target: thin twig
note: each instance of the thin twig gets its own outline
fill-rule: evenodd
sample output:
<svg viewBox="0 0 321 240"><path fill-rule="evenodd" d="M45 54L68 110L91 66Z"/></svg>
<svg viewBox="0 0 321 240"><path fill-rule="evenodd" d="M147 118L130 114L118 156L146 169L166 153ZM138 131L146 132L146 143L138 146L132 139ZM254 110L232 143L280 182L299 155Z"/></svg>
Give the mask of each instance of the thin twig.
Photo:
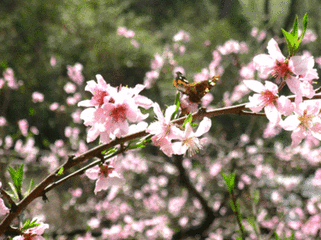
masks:
<svg viewBox="0 0 321 240"><path fill-rule="evenodd" d="M15 202L14 202L10 196L10 195L7 194L6 191L5 191L1 188L0 187L0 192L8 201L11 206L12 211L13 210L17 208L15 207L17 207Z"/></svg>

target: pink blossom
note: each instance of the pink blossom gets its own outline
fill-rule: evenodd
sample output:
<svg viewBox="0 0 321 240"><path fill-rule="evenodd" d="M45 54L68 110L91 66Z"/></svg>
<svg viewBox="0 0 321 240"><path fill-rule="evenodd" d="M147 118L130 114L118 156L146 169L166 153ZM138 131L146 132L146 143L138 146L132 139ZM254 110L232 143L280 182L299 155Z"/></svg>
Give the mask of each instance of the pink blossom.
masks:
<svg viewBox="0 0 321 240"><path fill-rule="evenodd" d="M6 125L7 123L6 118L2 116L0 116L0 127L2 127Z"/></svg>
<svg viewBox="0 0 321 240"><path fill-rule="evenodd" d="M186 47L182 45L183 46L181 46L178 48L179 54L183 55L185 53L186 49Z"/></svg>
<svg viewBox="0 0 321 240"><path fill-rule="evenodd" d="M249 97L250 102L245 106L251 110L256 113L260 111L264 108L265 113L270 122L274 124L278 124L281 119L281 113L288 114L292 111L292 107L291 102L287 98L283 98L279 99L278 94L278 86L272 82L266 81L264 85L258 81L254 80L243 80L244 84L249 88L254 91L259 93Z"/></svg>
<svg viewBox="0 0 321 240"><path fill-rule="evenodd" d="M296 56L286 59L279 48L277 43L273 38L269 42L267 47L269 54L261 54L254 57L253 61L260 72L262 77L267 78L269 74L276 78L276 81L279 82L282 77L285 80L289 88L296 95L296 102L297 104L302 101L302 96L305 96L309 98L313 97L315 93L311 84L313 79L317 79L318 75L315 68L313 70L314 62L313 57L305 55L306 56Z"/></svg>
<svg viewBox="0 0 321 240"><path fill-rule="evenodd" d="M71 193L73 197L78 198L82 195L83 192L81 188L77 188L75 189L69 188L71 189L67 189L69 190L67 191Z"/></svg>
<svg viewBox="0 0 321 240"><path fill-rule="evenodd" d="M180 105L180 107L182 111L182 112L187 113L193 113L198 111L198 104L190 101L188 95L183 94L181 97L180 102L181 100ZM203 102L203 99L202 100Z"/></svg>
<svg viewBox="0 0 321 240"><path fill-rule="evenodd" d="M214 177L215 176L221 171L222 167L222 163L218 161L215 162L215 163L211 165L209 171L210 175Z"/></svg>
<svg viewBox="0 0 321 240"><path fill-rule="evenodd" d="M207 68L203 68L201 71L201 73L198 73L194 74L194 80L195 82L199 82L210 78L211 77L210 74L209 70Z"/></svg>
<svg viewBox="0 0 321 240"><path fill-rule="evenodd" d="M0 216L2 216L8 214L10 211L5 205L3 200L0 198ZM0 189L2 184L0 181Z"/></svg>
<svg viewBox="0 0 321 240"><path fill-rule="evenodd" d="M256 37L258 33L258 28L257 27L253 27L251 31L251 35L252 37Z"/></svg>
<svg viewBox="0 0 321 240"><path fill-rule="evenodd" d="M169 213L170 213L175 217L177 217L178 216L180 211L184 205L187 199L187 192L183 192L185 193L184 196L180 197L176 197L169 200L168 205L168 209Z"/></svg>
<svg viewBox="0 0 321 240"><path fill-rule="evenodd" d="M155 83L156 79L158 79L159 75L159 72L154 70L151 71L147 72L146 73L144 80L144 87L145 85L146 89L148 89L152 88Z"/></svg>
<svg viewBox="0 0 321 240"><path fill-rule="evenodd" d="M67 73L70 79L76 83L76 84L81 85L84 80L84 76L82 74L83 65L79 63L77 63L73 66L69 65L67 65Z"/></svg>
<svg viewBox="0 0 321 240"><path fill-rule="evenodd" d="M114 102L109 102L104 104L103 108L106 114L107 118L105 124L107 130L113 135L119 137L128 133L128 128L129 126L128 121L133 122L139 122L148 117L148 114L142 114L138 107L149 108L152 103L150 100L145 97L137 94L145 87L142 85L135 85L137 86L133 89L122 87L113 97Z"/></svg>
<svg viewBox="0 0 321 240"><path fill-rule="evenodd" d="M94 168L89 169L85 172L86 176L92 180L97 180L96 183L94 191L96 195L98 191L105 190L111 186L119 186L123 185L125 181L115 170L115 159L113 159L98 166L92 167Z"/></svg>
<svg viewBox="0 0 321 240"><path fill-rule="evenodd" d="M240 71L239 73L242 78L246 79L250 79L254 78L254 75L255 67L253 62L250 62L247 66L243 66Z"/></svg>
<svg viewBox="0 0 321 240"><path fill-rule="evenodd" d="M97 218L91 218L91 219L87 221L88 227L89 225L91 229L98 228L100 224L100 220Z"/></svg>
<svg viewBox="0 0 321 240"><path fill-rule="evenodd" d="M38 219L34 219L30 222L32 222L35 220L37 220L38 226L25 230L21 236L17 236L12 239L14 240L44 240L46 239L39 235L41 235L44 233L45 229L49 228L49 225L41 222L40 223Z"/></svg>
<svg viewBox="0 0 321 240"><path fill-rule="evenodd" d="M181 72L184 76L185 74L185 69L183 67L179 66L177 67L175 67L172 72L173 76L176 77L177 76L176 72Z"/></svg>
<svg viewBox="0 0 321 240"><path fill-rule="evenodd" d="M135 32L134 31L129 29L129 30L126 31L124 35L126 38L133 38L135 36Z"/></svg>
<svg viewBox="0 0 321 240"><path fill-rule="evenodd" d="M32 137L28 138L26 143L23 146L23 141L20 139L16 142L15 147L15 151L19 153L19 155L23 157L26 163L27 162L31 162L35 161L37 155L39 151L40 150L33 145L35 145L35 141Z"/></svg>
<svg viewBox="0 0 321 240"><path fill-rule="evenodd" d="M202 99L201 98L201 103L202 107L208 107L213 100L214 98L212 94L211 93L207 93L207 95L206 93ZM195 110L192 111L195 112Z"/></svg>
<svg viewBox="0 0 321 240"><path fill-rule="evenodd" d="M316 186L321 186L321 168L320 168L316 170L314 179L312 180L312 184Z"/></svg>
<svg viewBox="0 0 321 240"><path fill-rule="evenodd" d="M228 93L230 92L225 92L224 95L224 102L226 106L230 106L231 104L235 102L240 101L241 98L242 100L242 97L249 93L249 89L247 88L243 82L242 82L234 88L232 94Z"/></svg>
<svg viewBox="0 0 321 240"><path fill-rule="evenodd" d="M5 137L5 144L4 148L7 149L8 149L13 146L13 141L12 137L8 135L8 136Z"/></svg>
<svg viewBox="0 0 321 240"><path fill-rule="evenodd" d="M179 142L174 142L172 145L174 155L175 154L179 155L184 154L188 151L189 155L189 156L193 156L196 153L202 148L202 144L204 140L205 139L198 139L198 136L199 137L205 133L208 132L211 126L211 121L208 117L204 117L202 121L200 123L198 128L196 132L194 133L190 123L186 124L184 133L179 136Z"/></svg>
<svg viewBox="0 0 321 240"><path fill-rule="evenodd" d="M298 105L298 103L302 102L302 96L309 97L307 98L312 98L315 94L315 92L312 85L312 80L320 78L318 76L317 70L313 68L314 66L314 58L308 54L301 56L295 56L290 59L293 63L293 72L298 76L294 77L291 77L291 79L287 80L287 84L290 90L295 94L296 94L296 99L295 101Z"/></svg>
<svg viewBox="0 0 321 240"><path fill-rule="evenodd" d="M306 29L305 35L304 36L302 40L302 43L305 44L312 42L313 42L317 39L317 35L310 29ZM301 33L302 31L300 30L299 31L299 35L301 35L300 31Z"/></svg>
<svg viewBox="0 0 321 240"><path fill-rule="evenodd" d="M163 57L158 54L156 54L155 53L154 58L151 62L151 69L153 69L153 70L162 68L163 64L164 64L164 60Z"/></svg>
<svg viewBox="0 0 321 240"><path fill-rule="evenodd" d="M28 127L29 125L27 120L25 119L21 119L23 120L19 120L18 123L19 128L23 136L27 136L28 132Z"/></svg>
<svg viewBox="0 0 321 240"><path fill-rule="evenodd" d="M75 93L72 97L68 97L66 100L66 103L69 105L75 105L81 98L81 94L79 93Z"/></svg>
<svg viewBox="0 0 321 240"><path fill-rule="evenodd" d="M139 48L140 45L139 42L137 42L134 38L133 40L132 38L131 43L135 48Z"/></svg>
<svg viewBox="0 0 321 240"><path fill-rule="evenodd" d="M86 233L84 237L77 237L76 240L94 240L97 238L93 238L91 234L91 232L86 232Z"/></svg>
<svg viewBox="0 0 321 240"><path fill-rule="evenodd" d="M160 148L167 156L171 156L173 152L173 150L171 146L171 140L177 138L179 135L181 131L175 126L171 123L171 117L177 107L174 105L168 107L165 112L165 116L163 115L159 106L157 103L154 103L154 111L157 117L158 121L150 124L146 131L154 135L152 138L153 143L157 146L160 146Z"/></svg>
<svg viewBox="0 0 321 240"><path fill-rule="evenodd" d="M120 87L116 88L112 87L104 81L101 75L97 75L98 84L92 80L88 82L85 90L90 91L93 95L92 100L85 100L78 103L78 106L84 106L89 107L93 106L93 108L89 108L82 111L80 118L84 120L84 124L91 127L88 132L87 139L88 142L95 140L100 135L100 141L106 143L115 138L127 134L129 130L129 122L139 122L148 117L148 114L141 114L139 107L147 109L152 106L152 101L144 96L139 95L139 92L143 90L144 86L140 84L136 85L135 88Z"/></svg>
<svg viewBox="0 0 321 240"><path fill-rule="evenodd" d="M38 92L34 92L32 95L32 101L35 103L39 102L43 102L44 98L44 95L43 94Z"/></svg>
<svg viewBox="0 0 321 240"><path fill-rule="evenodd" d="M217 49L222 55L227 55L233 53L240 53L242 49L242 52L246 52L247 51L247 47L243 45L241 50L241 46L239 42L235 40L232 39L225 42L223 46L218 46Z"/></svg>
<svg viewBox="0 0 321 240"><path fill-rule="evenodd" d="M11 68L7 68L5 71L4 73L3 71L4 80L8 82L8 87L10 87L12 89L18 89L19 85L17 82L17 80L15 79L13 70Z"/></svg>
<svg viewBox="0 0 321 240"><path fill-rule="evenodd" d="M64 87L65 92L68 93L74 93L76 90L76 85L70 82L68 82Z"/></svg>
<svg viewBox="0 0 321 240"><path fill-rule="evenodd" d="M174 34L173 41L177 42L178 41L188 42L190 40L190 36L189 33L185 32L184 30L180 30L175 36Z"/></svg>
<svg viewBox="0 0 321 240"><path fill-rule="evenodd" d="M58 109L59 105L57 102L55 102L51 104L49 108L51 111L54 111Z"/></svg>
<svg viewBox="0 0 321 240"><path fill-rule="evenodd" d="M249 48L246 42L242 41L241 43L240 41L240 51L238 52L243 53L247 53L249 50Z"/></svg>
<svg viewBox="0 0 321 240"><path fill-rule="evenodd" d="M39 133L39 131L37 127L33 126L30 128L30 130L34 135L38 135Z"/></svg>
<svg viewBox="0 0 321 240"><path fill-rule="evenodd" d="M282 128L278 125L276 125L273 123L269 122L267 126L264 131L263 136L263 138L272 138L281 132Z"/></svg>
<svg viewBox="0 0 321 240"><path fill-rule="evenodd" d="M321 106L319 101L310 100L303 102L296 106L295 111L293 115L289 116L282 122L280 124L282 128L288 131L293 131L291 135L292 141L292 147L297 146L303 139L309 135L311 135L320 140L321 140L321 120L319 116Z"/></svg>
<svg viewBox="0 0 321 240"><path fill-rule="evenodd" d="M304 234L307 236L307 235L311 236L315 236L316 238L316 235L321 228L321 218L320 214L316 214L318 215L311 216L306 223L305 222L301 228Z"/></svg>
<svg viewBox="0 0 321 240"><path fill-rule="evenodd" d="M117 89L112 88L109 84L106 83L102 76L98 74L99 75L96 75L97 80L97 84L94 80L87 81L87 86L86 84L85 91L90 91L93 95L91 99L92 100L85 100L78 103L78 106L83 106L87 107L92 106L100 106L106 102L110 101L110 95L115 93Z"/></svg>
<svg viewBox="0 0 321 240"><path fill-rule="evenodd" d="M257 41L260 42L261 42L266 38L267 32L263 30L262 30L257 37Z"/></svg>
<svg viewBox="0 0 321 240"><path fill-rule="evenodd" d="M211 41L209 40L205 40L203 43L204 46L207 47L211 45Z"/></svg>
<svg viewBox="0 0 321 240"><path fill-rule="evenodd" d="M293 70L293 66L292 61L287 60L283 55L281 51L278 46L277 42L272 38L269 42L267 47L269 54L261 54L254 57L253 61L255 64L257 68L261 73L263 78L267 78L269 74L276 78L277 78L278 81L281 77L285 79L289 77Z"/></svg>
<svg viewBox="0 0 321 240"><path fill-rule="evenodd" d="M51 57L50 60L50 64L52 67L56 66L56 58L55 57Z"/></svg>
<svg viewBox="0 0 321 240"><path fill-rule="evenodd" d="M127 28L125 27L120 27L122 26L118 27L117 32L118 35L123 36L126 34L127 30Z"/></svg>

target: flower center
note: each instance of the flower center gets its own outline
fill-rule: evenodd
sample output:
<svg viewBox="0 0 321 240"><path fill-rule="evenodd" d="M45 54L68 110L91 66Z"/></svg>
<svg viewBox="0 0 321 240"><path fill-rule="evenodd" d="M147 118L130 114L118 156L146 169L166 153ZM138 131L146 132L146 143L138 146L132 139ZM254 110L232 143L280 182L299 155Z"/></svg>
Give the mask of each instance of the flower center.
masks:
<svg viewBox="0 0 321 240"><path fill-rule="evenodd" d="M286 60L283 62L276 61L276 64L274 68L273 77L278 78L282 77L286 78L290 73L291 71L288 66L288 60Z"/></svg>
<svg viewBox="0 0 321 240"><path fill-rule="evenodd" d="M101 165L100 166L100 175L103 175L104 177L108 177L110 173L115 169L113 168L112 168L105 164Z"/></svg>
<svg viewBox="0 0 321 240"><path fill-rule="evenodd" d="M108 94L106 91L99 90L101 89L96 89L94 92L94 94L92 98L95 103L95 104L100 105L102 105L104 102L104 97L109 95Z"/></svg>
<svg viewBox="0 0 321 240"><path fill-rule="evenodd" d="M24 233L23 236L25 240L32 240L33 238L34 235L35 237L35 234L29 233Z"/></svg>
<svg viewBox="0 0 321 240"><path fill-rule="evenodd" d="M313 116L311 115L307 115L307 110L304 110L303 115L298 117L299 121L301 122L300 125L302 127L306 129L312 128L311 127Z"/></svg>
<svg viewBox="0 0 321 240"><path fill-rule="evenodd" d="M275 101L278 97L271 92L272 91L267 90L263 92L261 92L261 98L264 104L264 105L268 105L273 104L275 105Z"/></svg>
<svg viewBox="0 0 321 240"><path fill-rule="evenodd" d="M185 143L188 147L188 153L190 157L196 154L202 147L197 138L193 137L190 137L188 138L183 141L182 140L182 145L185 145Z"/></svg>
<svg viewBox="0 0 321 240"><path fill-rule="evenodd" d="M127 106L123 104L117 106L111 111L110 115L113 119L113 121L117 122L121 122L125 121L126 117Z"/></svg>

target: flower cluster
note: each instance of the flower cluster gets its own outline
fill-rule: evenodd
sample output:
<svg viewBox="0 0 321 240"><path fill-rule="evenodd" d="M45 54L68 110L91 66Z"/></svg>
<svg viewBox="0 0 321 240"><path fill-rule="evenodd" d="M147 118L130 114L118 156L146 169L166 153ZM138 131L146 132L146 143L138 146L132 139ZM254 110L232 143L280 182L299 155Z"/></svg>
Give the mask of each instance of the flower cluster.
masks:
<svg viewBox="0 0 321 240"><path fill-rule="evenodd" d="M245 80L243 81L246 86L257 93L249 98L250 102L245 106L256 113L260 111L264 108L265 113L270 122L274 125L280 125L284 130L293 131L291 136L292 140L292 146L297 146L306 136L313 136L321 141L321 126L320 103L315 100L309 100L303 101L303 97L311 99L315 94L312 84L314 79L318 79L317 70L313 68L314 64L314 60L312 56L308 55L290 57L289 59L285 58L280 50L276 41L271 38L267 47L269 54L260 54L253 59L256 68L260 73L262 78L266 78L270 76L274 77L279 86L269 81L265 81L265 86L257 80ZM284 96L279 96L279 92L286 83L290 90L295 95L295 99L294 103ZM282 116L286 117L284 121Z"/></svg>
<svg viewBox="0 0 321 240"><path fill-rule="evenodd" d="M206 139L204 138L200 140L199 137L210 130L211 124L211 120L206 117L202 120L196 132L194 133L190 123L187 123L184 131L174 125L171 121L171 117L175 111L176 107L175 105L170 106L166 109L165 116L162 113L158 104L156 102L154 105L154 111L157 117L158 121L151 123L146 131L153 134L152 140L155 145L160 147L161 150L168 156L172 156L172 154L180 155L184 154L188 151L189 155L192 156L202 148L202 144Z"/></svg>
<svg viewBox="0 0 321 240"><path fill-rule="evenodd" d="M175 154L180 155L188 152L190 156L193 155L201 149L203 144L206 139L198 139L201 135L209 131L211 124L210 118L204 118L201 122L196 132L194 132L190 122L186 123L185 128L179 127L172 123L171 118L176 110L176 105L168 107L164 117L158 104L143 96L138 94L144 89L144 85L138 85L134 88L120 87L116 88L111 86L105 82L101 75L97 75L97 84L94 80L88 81L85 90L91 92L93 96L90 100L81 101L78 105L88 107L81 113L80 118L83 119L86 126L90 126L87 137L87 141L90 142L100 136L100 142L107 143L114 139L137 131L147 129L146 131L154 135L151 139L155 145L159 147L168 156ZM86 175L91 179L96 180L95 194L99 191L104 190L111 186L123 185L124 180L115 168L115 159L112 159L90 169L86 171ZM139 107L147 109L153 106L158 121L154 122L147 128L147 124L143 120L147 118L148 114L142 114ZM131 123L139 123L137 124L130 124Z"/></svg>
<svg viewBox="0 0 321 240"><path fill-rule="evenodd" d="M129 123L135 123L140 122L148 117L148 114L142 114L139 108L140 107L147 109L152 106L152 101L146 97L139 95L139 94L144 88L144 86L139 84L134 88L122 87L122 86L115 88L106 83L101 75L96 75L97 83L93 80L87 82L86 91L90 91L93 95L91 100L85 100L78 103L78 106L90 107L81 112L80 118L84 120L84 124L91 127L88 132L87 141L90 142L95 140L99 135L101 143L107 143L112 139L126 135L129 130Z"/></svg>

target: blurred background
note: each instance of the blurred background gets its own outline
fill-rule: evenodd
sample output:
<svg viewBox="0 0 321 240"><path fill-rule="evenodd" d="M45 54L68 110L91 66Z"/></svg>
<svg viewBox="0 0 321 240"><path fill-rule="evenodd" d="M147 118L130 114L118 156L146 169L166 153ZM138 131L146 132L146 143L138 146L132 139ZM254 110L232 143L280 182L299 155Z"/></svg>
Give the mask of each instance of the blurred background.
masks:
<svg viewBox="0 0 321 240"><path fill-rule="evenodd" d="M191 37L190 41L185 44L186 52L175 56L178 65L185 68L187 77L191 78L192 74L199 72L211 61L213 49L230 39L234 39L238 41L247 41L250 45L249 53L242 57L242 61L250 61L256 52L262 53L265 49L267 40L274 36L282 37L281 27L289 31L292 26L295 14L301 19L306 12L309 16L309 27L317 36L320 28L318 5L318 0L295 1L262 0L254 1L249 0L185 1L145 1L125 0L99 1L64 0L42 1L38 0L22 1L2 0L0 7L1 18L0 27L0 68L2 72L9 67L13 69L16 78L25 83L21 90L25 94L6 95L2 89L0 103L6 102L5 106L9 106L1 109L0 115L5 115L9 122L14 122L27 116L33 115L33 119L29 118L49 140L51 136L58 137L57 124L64 124L57 122L50 126L43 120L51 117L49 113L44 110L30 111L33 107L31 100L26 100L25 96L37 91L43 93L46 97L46 101L53 102L67 98L65 93L60 91L59 87L65 85L67 76L67 65L73 65L78 62L83 65L83 74L86 81L94 78L96 74L102 74L105 79L114 86L121 84L132 86L138 83L143 83L146 72L150 70L150 63L156 53L162 54L165 44L172 44L172 38L180 29L189 33ZM124 26L128 29L132 29L135 33L134 39L140 47L134 47L130 40L116 34L119 26ZM266 32L267 36L262 42L254 41L250 30L255 27ZM316 41L308 45L308 50L312 51L315 57L319 55L320 47ZM235 79L236 69L224 72L222 79ZM158 81L171 85L172 75L163 74ZM50 65L50 60L53 56L56 60L55 68ZM221 86L219 92L230 91ZM233 62L225 63L225 67ZM226 85L231 87L231 81Z"/></svg>
<svg viewBox="0 0 321 240"><path fill-rule="evenodd" d="M290 31L296 14L301 27L303 15L308 13L309 44L302 44L298 54L308 51L317 59L321 54L321 47L319 41L321 22L320 21L319 0L190 0L55 0L48 1L36 0L2 0L0 4L0 71L4 73L4 77L16 79L17 87L0 86L0 115L6 119L6 123L0 129L1 147L0 178L4 186L8 186L5 170L9 164L21 164L28 155L35 166L26 168L30 174L42 178L48 173L41 164L44 160L38 153L53 152L56 156L55 164L49 164L51 170L63 162L70 151L80 151L79 145L84 144L83 151L98 143L85 144L86 134L85 127L79 117L80 109L76 104L82 99L88 99L92 96L84 90L85 82L94 79L96 74L101 74L107 82L114 86L125 85L132 87L139 83L144 84L149 77L147 73L153 69L152 63L157 53L165 61L158 73L157 79L149 89L144 90L142 94L159 103L162 107L173 104L176 90L172 86L175 67L183 67L187 78L192 82L216 57L212 51L220 52L220 66L222 70L214 73L220 75L220 82L211 90L215 107L228 106L226 92L233 92L243 79L240 74L241 69L249 63L256 54L265 53L267 42L273 37L278 40L281 49L286 57L287 51L280 28ZM33 206L30 215L41 212L46 213L48 222L52 221L51 236L53 238L60 234L70 236L63 239L71 239L77 234L83 234L88 227L87 219L99 216L92 212L84 213L86 204L92 206L96 200L87 196L93 193L93 186L88 186L88 180L82 179L69 182L59 189L68 191L56 191L49 199L50 209L39 202ZM222 148L226 154L233 151L239 142L241 134L246 133L253 140L261 137L267 123L267 119L225 115L213 119L211 133L217 148ZM239 44L246 42L245 50L225 55L220 48L231 38ZM153 171L143 177L137 173L132 179L136 188L141 188L147 178L157 172L160 167L154 162ZM17 125L21 119L27 120L29 127L33 126L36 130L23 134ZM16 154L9 153L19 139L23 139L27 153L23 155L16 146ZM290 133L284 132L276 138L286 146L291 144ZM148 146L144 157L161 155L156 147ZM202 168L203 160L196 157L192 163L190 168ZM36 92L43 94L45 100L38 102L31 97ZM174 39L181 30L187 34L187 39ZM85 193L78 199L74 191L79 186ZM247 101L249 97L242 97L231 103L236 104ZM110 220L101 222L100 227L110 227ZM77 90L67 90L66 84L71 82ZM180 184L174 177L168 180L171 185ZM77 129L76 138L72 139L70 131ZM214 153L208 152L213 157L219 157L219 150ZM71 150L62 150L64 144L71 146ZM34 142L28 147L28 138L32 138ZM237 163L229 163L232 169L237 167ZM272 143L267 141L264 147L271 147ZM179 224L174 225L173 229L179 229ZM271 162L273 157L269 156L266 160ZM75 207L76 198L80 207ZM276 169L286 169L286 165ZM10 68L13 74L6 72ZM153 120L153 114L149 120ZM64 207L58 210L58 206Z"/></svg>

